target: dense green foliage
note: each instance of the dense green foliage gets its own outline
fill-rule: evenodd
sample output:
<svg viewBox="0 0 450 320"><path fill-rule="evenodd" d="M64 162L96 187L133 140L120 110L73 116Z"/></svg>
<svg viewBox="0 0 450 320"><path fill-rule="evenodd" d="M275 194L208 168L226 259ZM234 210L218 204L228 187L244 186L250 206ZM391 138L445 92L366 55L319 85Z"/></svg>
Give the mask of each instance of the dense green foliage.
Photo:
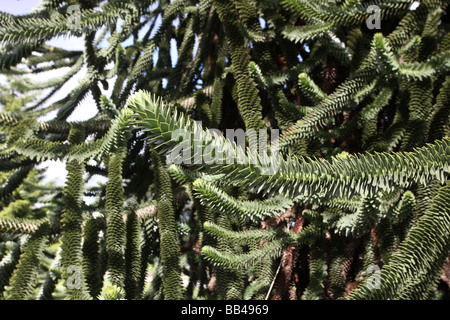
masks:
<svg viewBox="0 0 450 320"><path fill-rule="evenodd" d="M170 1L88 0L43 0L30 15L16 16L0 12L0 71L8 80L0 91L0 297L4 299L381 299L450 299L450 48L448 0L331 1L211 0ZM44 185L39 164L49 160L62 160L68 173L64 186ZM48 46L47 40L69 36L83 37L85 47L69 50ZM246 149L224 137L229 129L256 130L257 135L248 134ZM185 131L183 147L192 162L167 162L181 144L172 134ZM88 120L70 120L75 111L87 105L90 98L97 114ZM66 97L54 99L68 82L81 73L82 79ZM269 154L251 148L257 140L268 139ZM93 186L87 182L102 175L106 182ZM194 162L199 154L218 161ZM379 17L379 29L368 22ZM279 129L279 139L269 139ZM374 4L379 12L367 10Z"/></svg>

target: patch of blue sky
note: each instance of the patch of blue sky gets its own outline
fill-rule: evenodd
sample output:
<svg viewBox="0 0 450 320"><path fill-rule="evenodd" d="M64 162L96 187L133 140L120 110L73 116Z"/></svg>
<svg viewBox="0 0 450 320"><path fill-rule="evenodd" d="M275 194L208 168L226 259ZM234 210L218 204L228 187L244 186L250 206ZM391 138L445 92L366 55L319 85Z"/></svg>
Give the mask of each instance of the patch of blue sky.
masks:
<svg viewBox="0 0 450 320"><path fill-rule="evenodd" d="M261 17L259 17L259 22L261 26L262 29L265 29L267 24L265 19L264 19Z"/></svg>
<svg viewBox="0 0 450 320"><path fill-rule="evenodd" d="M419 1L415 1L410 5L409 9L413 11L417 9L420 4L420 3Z"/></svg>
<svg viewBox="0 0 450 320"><path fill-rule="evenodd" d="M199 38L197 34L195 37L195 38L193 50L193 55L195 56L197 53L199 46Z"/></svg>
<svg viewBox="0 0 450 320"><path fill-rule="evenodd" d="M40 0L3 0L1 4L1 11L17 15L23 15L28 14L39 4Z"/></svg>
<svg viewBox="0 0 450 320"><path fill-rule="evenodd" d="M162 23L162 16L163 15L159 14L156 19L154 26L151 33L149 37L150 39L154 38L154 37L159 29Z"/></svg>
<svg viewBox="0 0 450 320"><path fill-rule="evenodd" d="M156 48L153 53L153 67L155 67L159 58L159 48Z"/></svg>
<svg viewBox="0 0 450 320"><path fill-rule="evenodd" d="M172 24L176 29L178 27L180 22L178 17L177 17L173 20Z"/></svg>
<svg viewBox="0 0 450 320"><path fill-rule="evenodd" d="M170 42L170 51L172 67L175 67L177 63L178 59L178 56L177 43L176 39L172 38Z"/></svg>

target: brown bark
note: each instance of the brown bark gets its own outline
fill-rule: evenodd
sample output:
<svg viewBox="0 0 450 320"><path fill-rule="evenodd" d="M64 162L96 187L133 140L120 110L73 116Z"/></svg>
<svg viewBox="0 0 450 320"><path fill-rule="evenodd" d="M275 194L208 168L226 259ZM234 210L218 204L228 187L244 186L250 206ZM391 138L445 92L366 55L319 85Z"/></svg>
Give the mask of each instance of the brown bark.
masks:
<svg viewBox="0 0 450 320"><path fill-rule="evenodd" d="M450 299L450 257L448 257L445 262L440 279L440 283L438 288L442 291L444 295L443 299Z"/></svg>
<svg viewBox="0 0 450 320"><path fill-rule="evenodd" d="M297 264L297 260L299 255L299 248L294 246L289 246L282 254L280 270L275 281L274 289L274 293L271 300L297 299L297 295L295 290L292 285L294 280L294 269ZM291 232L298 233L302 231L304 223L304 219L301 213L295 212L299 209L294 205L291 209L287 210L284 214L280 216L280 223L282 217L289 217L293 215L296 217L294 225ZM289 224L290 219L288 219L287 222Z"/></svg>
<svg viewBox="0 0 450 320"><path fill-rule="evenodd" d="M374 227L371 231L371 237L372 243L374 250L374 264L377 264L375 265L380 266L381 260L380 252L378 242L379 244L378 233L378 227Z"/></svg>

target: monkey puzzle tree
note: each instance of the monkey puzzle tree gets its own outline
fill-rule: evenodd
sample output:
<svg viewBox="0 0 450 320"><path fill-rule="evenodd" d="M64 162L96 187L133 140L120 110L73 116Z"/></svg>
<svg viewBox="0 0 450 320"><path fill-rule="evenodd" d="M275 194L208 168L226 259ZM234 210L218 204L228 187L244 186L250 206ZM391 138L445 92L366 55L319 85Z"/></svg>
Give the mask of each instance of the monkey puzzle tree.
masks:
<svg viewBox="0 0 450 320"><path fill-rule="evenodd" d="M19 17L0 12L0 69L13 81L20 80L22 94L33 94L32 101L14 100L19 107L0 111L1 170L7 177L0 191L4 208L16 205L12 195L18 188L44 189L53 196L53 207L40 217L0 216L0 289L5 299L446 299L450 293L450 162L450 47L448 1L423 0L361 1L242 0L158 1L76 1L42 0L32 14ZM68 174L63 189L43 188L29 177L32 168L47 160L63 160ZM46 41L63 36L83 37L85 47L68 50L49 46ZM85 121L69 120L74 111L87 105L90 96L97 115ZM81 73L84 77L66 97L49 103L65 84ZM232 129L247 133L244 146L225 136ZM98 175L108 178L93 188L86 182ZM189 156L176 161L180 145ZM48 77L46 72L60 70L58 77ZM201 156L215 161L195 161Z"/></svg>

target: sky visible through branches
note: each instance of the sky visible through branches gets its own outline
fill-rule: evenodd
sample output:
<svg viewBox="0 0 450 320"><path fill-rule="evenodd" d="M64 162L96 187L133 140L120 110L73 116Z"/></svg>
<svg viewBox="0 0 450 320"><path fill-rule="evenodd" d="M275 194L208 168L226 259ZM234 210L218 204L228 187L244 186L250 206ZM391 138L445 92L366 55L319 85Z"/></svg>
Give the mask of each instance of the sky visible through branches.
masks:
<svg viewBox="0 0 450 320"><path fill-rule="evenodd" d="M67 172L64 163L60 161L48 160L37 167L46 169L44 182L52 181L59 186L64 186ZM30 14L39 4L39 0L7 0L2 2L1 11L17 15ZM68 119L68 121L80 121L89 119L97 114L97 107L90 93L80 105ZM68 37L66 38L56 38L47 42L48 45L69 50L76 48L83 50L84 42L82 37ZM76 75L51 98L46 104L50 104L68 95L76 86L79 80L83 79L86 73L86 69L84 68ZM56 71L51 71L37 75L38 78L57 77L66 70L64 68ZM177 60L177 51L176 44L174 41L171 45L171 52L172 60L175 64ZM88 185L96 185L99 181L106 182L104 177L98 176L94 176L88 183ZM122 44L125 46L132 44L132 39L128 39ZM157 50L154 55L154 60L156 64L158 57ZM111 92L106 91L102 92L107 96L110 96ZM110 84L114 84L115 78L110 80ZM147 32L145 27L140 33ZM40 120L49 120L49 116ZM4 79L0 79L1 83L5 83ZM110 85L110 91L111 91L114 85ZM57 112L55 111L50 117L54 116ZM100 47L103 45L100 42ZM89 201L89 199L84 200Z"/></svg>

